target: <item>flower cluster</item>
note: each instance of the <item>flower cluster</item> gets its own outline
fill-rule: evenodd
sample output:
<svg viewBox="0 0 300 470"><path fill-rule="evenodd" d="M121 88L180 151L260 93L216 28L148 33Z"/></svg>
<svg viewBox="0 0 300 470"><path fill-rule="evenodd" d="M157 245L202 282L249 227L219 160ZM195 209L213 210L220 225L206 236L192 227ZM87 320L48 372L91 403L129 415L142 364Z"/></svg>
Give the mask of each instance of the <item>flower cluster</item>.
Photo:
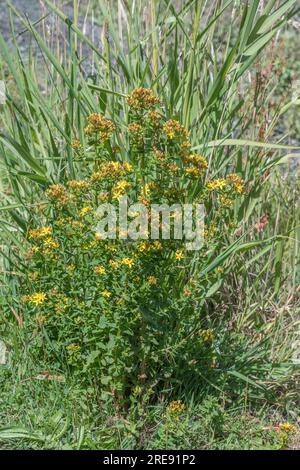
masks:
<svg viewBox="0 0 300 470"><path fill-rule="evenodd" d="M236 174L229 174L226 179L227 184L231 186L235 192L239 194L243 194L244 190L244 183L240 177Z"/></svg>
<svg viewBox="0 0 300 470"><path fill-rule="evenodd" d="M207 184L207 188L210 190L222 190L226 188L226 180L223 178L219 179L217 179L209 181Z"/></svg>
<svg viewBox="0 0 300 470"><path fill-rule="evenodd" d="M102 114L92 113L88 118L88 125L85 129L85 134L90 137L94 136L100 138L103 142L108 141L111 137L115 129L115 125L112 121L104 117Z"/></svg>
<svg viewBox="0 0 300 470"><path fill-rule="evenodd" d="M48 226L46 227L44 227L36 229L29 230L29 239L40 240L48 237L52 235L52 227Z"/></svg>
<svg viewBox="0 0 300 470"><path fill-rule="evenodd" d="M220 191L228 189L233 191L237 193L238 194L243 194L244 190L244 183L240 177L236 174L229 174L225 179L223 178L211 180L207 183L207 187L209 191L218 190Z"/></svg>
<svg viewBox="0 0 300 470"><path fill-rule="evenodd" d="M130 267L128 268L132 268L134 265L134 260L130 258L126 257L122 259L121 262L124 265Z"/></svg>
<svg viewBox="0 0 300 470"><path fill-rule="evenodd" d="M127 100L127 102L130 108L134 110L150 110L153 108L159 103L159 99L154 95L151 89L144 88L140 87L141 88L136 88L132 93L128 95Z"/></svg>
<svg viewBox="0 0 300 470"><path fill-rule="evenodd" d="M89 189L89 182L84 180L70 180L72 181L68 181L67 185L72 191L76 192L80 192L85 191Z"/></svg>
<svg viewBox="0 0 300 470"><path fill-rule="evenodd" d="M83 147L79 139L74 139L71 144L72 147L75 152L81 151L83 148Z"/></svg>
<svg viewBox="0 0 300 470"><path fill-rule="evenodd" d="M292 434L296 433L297 429L294 424L288 423L280 423L278 426L278 428L279 430L288 434Z"/></svg>
<svg viewBox="0 0 300 470"><path fill-rule="evenodd" d="M290 423L280 423L275 426L275 430L278 432L279 444L281 449L285 449L289 447L289 444L290 440L294 434L296 434L297 430L296 426Z"/></svg>
<svg viewBox="0 0 300 470"><path fill-rule="evenodd" d="M197 154L192 154L185 156L183 159L187 167L185 171L187 175L192 176L190 177L196 178L200 177L206 170L208 168L208 164L206 159L202 156Z"/></svg>
<svg viewBox="0 0 300 470"><path fill-rule="evenodd" d="M36 307L41 305L45 302L47 297L45 293L41 292L37 292L30 295L24 295L22 299L24 303L27 303L32 305Z"/></svg>
<svg viewBox="0 0 300 470"><path fill-rule="evenodd" d="M50 185L45 194L50 200L58 204L63 206L69 204L71 200L69 193L68 195L66 189L63 185L59 184L53 184L55 185Z"/></svg>
<svg viewBox="0 0 300 470"><path fill-rule="evenodd" d="M108 177L112 178L116 178L124 176L128 173L132 173L133 169L132 165L128 162L108 161L100 164L100 167L98 171L92 173L91 178L90 178L92 182L100 181Z"/></svg>
<svg viewBox="0 0 300 470"><path fill-rule="evenodd" d="M53 228L49 226L45 226L47 227L43 227L29 230L28 235L28 239L34 242L37 246L31 247L31 252L30 256L35 253L40 252L46 255L53 255L53 251L58 249L59 245L58 241L54 239L52 235L53 233Z"/></svg>
<svg viewBox="0 0 300 470"><path fill-rule="evenodd" d="M144 143L144 130L143 126L137 123L134 122L128 125L128 131L131 141L132 145L139 147L141 147Z"/></svg>
<svg viewBox="0 0 300 470"><path fill-rule="evenodd" d="M167 407L167 411L172 414L179 414L186 410L185 409L185 404L180 400L175 400L177 401L172 401Z"/></svg>
<svg viewBox="0 0 300 470"><path fill-rule="evenodd" d="M165 124L164 123L163 130L166 135L168 139L176 139L180 142L186 142L188 138L189 134L187 130L185 128L179 121L173 119L169 119Z"/></svg>
<svg viewBox="0 0 300 470"><path fill-rule="evenodd" d="M95 273L99 275L104 275L106 272L106 270L104 266L96 266L95 269Z"/></svg>
<svg viewBox="0 0 300 470"><path fill-rule="evenodd" d="M130 188L130 183L125 180L120 180L122 181L117 182L115 186L112 189L112 199L119 199L120 197L125 195Z"/></svg>

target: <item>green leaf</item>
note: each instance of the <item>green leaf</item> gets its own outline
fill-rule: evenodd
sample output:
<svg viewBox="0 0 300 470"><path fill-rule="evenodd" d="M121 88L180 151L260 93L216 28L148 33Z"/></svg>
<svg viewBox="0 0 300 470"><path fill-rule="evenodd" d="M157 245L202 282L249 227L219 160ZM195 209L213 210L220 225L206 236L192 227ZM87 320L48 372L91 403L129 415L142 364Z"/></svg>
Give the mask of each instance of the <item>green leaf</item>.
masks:
<svg viewBox="0 0 300 470"><path fill-rule="evenodd" d="M204 147L213 148L221 146L244 146L261 148L278 149L289 149L296 150L300 149L300 147L287 145L283 144L269 143L253 141L246 139L218 139L220 140L211 141L204 145L200 145L193 147L193 151L194 150L200 149Z"/></svg>
<svg viewBox="0 0 300 470"><path fill-rule="evenodd" d="M0 429L0 440L9 439L25 439L39 441L45 441L45 439L21 427L5 427Z"/></svg>
<svg viewBox="0 0 300 470"><path fill-rule="evenodd" d="M261 27L258 29L257 34L261 34L265 33L268 29L272 27L274 23L278 20L295 4L297 0L287 0L284 4L279 7L274 13L268 16L266 16L266 18Z"/></svg>
<svg viewBox="0 0 300 470"><path fill-rule="evenodd" d="M234 376L247 383L254 386L255 388L259 388L260 389L265 390L265 387L259 384L250 378L246 376L240 372L232 370L228 371L227 370L227 374Z"/></svg>
<svg viewBox="0 0 300 470"><path fill-rule="evenodd" d="M100 350L96 350L92 352L91 352L87 359L86 363L84 367L84 372L91 366L92 366L95 361L99 356L101 352Z"/></svg>

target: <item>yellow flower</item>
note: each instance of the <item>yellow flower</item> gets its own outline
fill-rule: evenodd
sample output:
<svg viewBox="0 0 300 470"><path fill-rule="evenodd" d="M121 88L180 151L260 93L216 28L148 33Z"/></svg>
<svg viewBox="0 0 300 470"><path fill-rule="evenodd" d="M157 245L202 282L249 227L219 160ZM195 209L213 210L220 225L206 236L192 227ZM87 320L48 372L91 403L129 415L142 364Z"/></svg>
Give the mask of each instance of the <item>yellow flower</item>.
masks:
<svg viewBox="0 0 300 470"><path fill-rule="evenodd" d="M107 192L100 192L98 195L97 200L99 203L106 202L109 200L109 193Z"/></svg>
<svg viewBox="0 0 300 470"><path fill-rule="evenodd" d="M190 164L200 169L206 169L208 166L207 160L202 155L196 154L190 154L187 156L183 158L185 159L183 159L186 164Z"/></svg>
<svg viewBox="0 0 300 470"><path fill-rule="evenodd" d="M145 196L148 197L149 197L152 190L155 189L156 185L155 182L149 182L151 183L146 183L144 187L144 191L143 191Z"/></svg>
<svg viewBox="0 0 300 470"><path fill-rule="evenodd" d="M177 401L173 401L168 405L167 410L169 413L176 414L182 413L185 409L186 408L184 403L180 400L175 400Z"/></svg>
<svg viewBox="0 0 300 470"><path fill-rule="evenodd" d="M161 163L165 162L166 158L166 154L160 150L155 147L153 147L154 156L155 156L157 160Z"/></svg>
<svg viewBox="0 0 300 470"><path fill-rule="evenodd" d="M44 227L40 229L40 238L47 237L47 236L52 234L52 228L48 226L49 227Z"/></svg>
<svg viewBox="0 0 300 470"><path fill-rule="evenodd" d="M39 275L39 273L37 272L32 272L31 274L30 272L28 276L30 281L34 281L38 279Z"/></svg>
<svg viewBox="0 0 300 470"><path fill-rule="evenodd" d="M57 296L59 295L58 288L56 287L53 288L48 291L48 296L51 297Z"/></svg>
<svg viewBox="0 0 300 470"><path fill-rule="evenodd" d="M178 173L180 169L180 167L173 163L167 165L167 170L171 172L172 173Z"/></svg>
<svg viewBox="0 0 300 470"><path fill-rule="evenodd" d="M128 162L123 162L123 163L115 161L109 161L107 162L103 162L100 166L99 170L95 172L91 175L91 181L94 182L100 181L108 177L113 178L117 178L133 171L133 169L132 165Z"/></svg>
<svg viewBox="0 0 300 470"><path fill-rule="evenodd" d="M59 259L59 257L56 253L55 255L52 248L44 248L42 251L42 255L47 258L48 257L50 258L48 259L54 260L52 261L57 260Z"/></svg>
<svg viewBox="0 0 300 470"><path fill-rule="evenodd" d="M84 180L72 180L67 183L67 184L70 189L76 192L78 192L86 190L89 188L89 182Z"/></svg>
<svg viewBox="0 0 300 470"><path fill-rule="evenodd" d="M185 171L186 175L192 177L192 178L196 178L200 176L202 172L202 171L197 168L193 166L191 167L186 169Z"/></svg>
<svg viewBox="0 0 300 470"><path fill-rule="evenodd" d="M92 212L93 209L91 208L93 207L87 206L85 207L84 207L80 210L79 215L82 217L84 217L91 212Z"/></svg>
<svg viewBox="0 0 300 470"><path fill-rule="evenodd" d="M140 87L133 90L132 93L127 96L127 102L129 106L133 109L138 110L148 110L152 108L158 103L159 103L159 98L155 97L151 89L149 89Z"/></svg>
<svg viewBox="0 0 300 470"><path fill-rule="evenodd" d="M162 244L161 243L159 240L155 240L152 245L153 249L156 250L160 250L162 248Z"/></svg>
<svg viewBox="0 0 300 470"><path fill-rule="evenodd" d="M49 248L50 250L59 248L59 243L51 237L47 237L43 242L43 245L45 248Z"/></svg>
<svg viewBox="0 0 300 470"><path fill-rule="evenodd" d="M243 194L244 190L244 186L243 184L239 184L235 186L236 192L239 194Z"/></svg>
<svg viewBox="0 0 300 470"><path fill-rule="evenodd" d="M85 129L86 136L92 136L94 135L100 138L104 141L109 140L115 130L115 126L113 122L102 115L96 113L92 113L88 118L88 125Z"/></svg>
<svg viewBox="0 0 300 470"><path fill-rule="evenodd" d="M56 220L56 224L59 226L64 226L66 223L66 219L64 218L60 218Z"/></svg>
<svg viewBox="0 0 300 470"><path fill-rule="evenodd" d="M45 194L51 200L61 205L65 205L72 201L72 197L68 194L64 186L63 186L59 184L54 184L56 185L50 185Z"/></svg>
<svg viewBox="0 0 300 470"><path fill-rule="evenodd" d="M220 202L222 206L228 207L232 205L232 201L229 197L222 195L220 198Z"/></svg>
<svg viewBox="0 0 300 470"><path fill-rule="evenodd" d="M138 251L142 253L148 251L149 249L149 243L145 242L146 241L141 241L138 245Z"/></svg>
<svg viewBox="0 0 300 470"><path fill-rule="evenodd" d="M157 283L157 278L153 276L149 276L148 279L148 284L151 285L156 285Z"/></svg>
<svg viewBox="0 0 300 470"><path fill-rule="evenodd" d="M113 269L117 269L119 267L119 263L117 261L111 260L110 259L109 264Z"/></svg>
<svg viewBox="0 0 300 470"><path fill-rule="evenodd" d="M54 308L56 313L59 314L61 314L65 312L71 305L71 300L67 297L61 294L58 294L57 297L57 302Z"/></svg>
<svg viewBox="0 0 300 470"><path fill-rule="evenodd" d="M195 178L200 176L207 168L208 164L206 160L203 156L196 154L192 154L185 156L183 159L185 164L190 165L185 171L187 175Z"/></svg>
<svg viewBox="0 0 300 470"><path fill-rule="evenodd" d="M71 226L73 227L71 228L78 229L83 229L84 227L83 223L79 221L73 220L72 219L69 221Z"/></svg>
<svg viewBox="0 0 300 470"><path fill-rule="evenodd" d="M128 131L130 134L141 135L143 134L143 128L140 124L136 123L132 123L128 125Z"/></svg>
<svg viewBox="0 0 300 470"><path fill-rule="evenodd" d="M204 229L204 239L207 240L214 237L218 231L218 229L215 225L211 225L209 228L209 231L206 227L206 229Z"/></svg>
<svg viewBox="0 0 300 470"><path fill-rule="evenodd" d="M68 353L71 355L78 353L81 349L80 345L79 345L75 343L72 343L66 347Z"/></svg>
<svg viewBox="0 0 300 470"><path fill-rule="evenodd" d="M224 272L224 268L223 268L219 266L220 267L218 267L215 269L216 273L220 274Z"/></svg>
<svg viewBox="0 0 300 470"><path fill-rule="evenodd" d="M82 145L80 141L81 140L75 139L74 139L71 144L71 148L72 146L73 150L78 151L82 149Z"/></svg>
<svg viewBox="0 0 300 470"><path fill-rule="evenodd" d="M184 295L187 297L191 296L192 292L190 289L191 288L185 287L183 293L184 291Z"/></svg>
<svg viewBox="0 0 300 470"><path fill-rule="evenodd" d="M150 204L150 203L149 199L146 198L142 195L141 194L138 198L138 202L146 206L149 206Z"/></svg>
<svg viewBox="0 0 300 470"><path fill-rule="evenodd" d="M133 166L128 162L124 162L123 165L124 170L127 172L132 172L133 170Z"/></svg>
<svg viewBox="0 0 300 470"><path fill-rule="evenodd" d="M75 266L74 264L70 264L66 266L66 271L71 274L72 273L75 271Z"/></svg>
<svg viewBox="0 0 300 470"><path fill-rule="evenodd" d="M206 343L207 342L212 342L215 338L215 337L214 333L212 329L209 329L201 331L200 335Z"/></svg>
<svg viewBox="0 0 300 470"><path fill-rule="evenodd" d="M179 149L180 156L184 158L185 157L190 153L191 149L191 144L188 140L184 140L180 145L180 151Z"/></svg>
<svg viewBox="0 0 300 470"><path fill-rule="evenodd" d="M148 116L147 116L149 120L151 125L155 128L159 128L161 124L161 119L159 113L157 111L151 110L148 114Z"/></svg>
<svg viewBox="0 0 300 470"><path fill-rule="evenodd" d="M96 266L94 270L96 274L100 275L104 275L106 272L105 268L102 266Z"/></svg>
<svg viewBox="0 0 300 470"><path fill-rule="evenodd" d="M280 431L282 431L288 434L292 434L296 433L297 429L293 424L287 423L280 423L279 426Z"/></svg>
<svg viewBox="0 0 300 470"><path fill-rule="evenodd" d="M225 179L214 179L216 180L212 180L207 183L207 188L210 190L220 189L221 190L225 188L226 187L226 183Z"/></svg>
<svg viewBox="0 0 300 470"><path fill-rule="evenodd" d="M126 257L122 259L121 262L124 265L129 266L127 267L132 268L134 265L134 260L130 258Z"/></svg>
<svg viewBox="0 0 300 470"><path fill-rule="evenodd" d="M128 132L130 135L132 144L138 146L138 147L142 147L144 144L144 139L143 141L144 135L144 129L140 124L134 123L132 123L128 125Z"/></svg>
<svg viewBox="0 0 300 470"><path fill-rule="evenodd" d="M43 304L45 302L46 298L47 297L45 293L41 292L37 292L29 296L24 296L24 300L28 303L35 305L33 306L38 306Z"/></svg>
<svg viewBox="0 0 300 470"><path fill-rule="evenodd" d="M90 249L90 244L83 244L80 246L81 250L86 251Z"/></svg>
<svg viewBox="0 0 300 470"><path fill-rule="evenodd" d="M181 250L177 250L175 254L175 256L176 260L180 261L181 260L185 258L185 257L182 251Z"/></svg>
<svg viewBox="0 0 300 470"><path fill-rule="evenodd" d="M173 139L175 138L181 141L183 140L187 140L189 134L188 132L181 123L173 119L167 121L163 127L163 130L166 135L169 139Z"/></svg>
<svg viewBox="0 0 300 470"><path fill-rule="evenodd" d="M113 253L115 253L117 251L117 247L113 244L108 244L107 246L107 250Z"/></svg>
<svg viewBox="0 0 300 470"><path fill-rule="evenodd" d="M113 199L117 199L122 196L126 194L126 193L130 187L130 183L126 182L128 181L120 181L113 187L112 192L112 197Z"/></svg>
<svg viewBox="0 0 300 470"><path fill-rule="evenodd" d="M107 298L105 299L109 299L112 295L112 293L110 291L106 290L105 290L101 292L102 297Z"/></svg>
<svg viewBox="0 0 300 470"><path fill-rule="evenodd" d="M38 229L34 229L29 231L29 239L33 239L37 240L50 236L52 233L52 228L48 226L47 227L43 227Z"/></svg>
<svg viewBox="0 0 300 470"><path fill-rule="evenodd" d="M95 239L96 241L100 241L103 240L103 236L99 233L96 233L95 235Z"/></svg>
<svg viewBox="0 0 300 470"><path fill-rule="evenodd" d="M244 190L244 183L242 179L236 174L229 174L226 179L226 182L232 187L235 192L239 194L243 194Z"/></svg>

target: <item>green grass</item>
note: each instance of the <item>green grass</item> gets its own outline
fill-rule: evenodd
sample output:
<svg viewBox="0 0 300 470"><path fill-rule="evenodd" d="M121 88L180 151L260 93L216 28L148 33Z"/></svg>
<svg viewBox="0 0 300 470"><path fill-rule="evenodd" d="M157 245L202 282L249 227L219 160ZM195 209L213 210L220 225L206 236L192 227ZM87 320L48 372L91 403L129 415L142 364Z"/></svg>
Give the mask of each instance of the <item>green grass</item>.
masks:
<svg viewBox="0 0 300 470"><path fill-rule="evenodd" d="M167 413L167 393L158 404L143 409L139 406L133 406L126 416L116 414L115 410L109 410L96 400L93 392L81 389L78 383L70 381L68 385L39 380L29 377L13 387L13 396L8 373L5 384L0 384L5 395L5 402L1 408L1 419L5 427L0 431L1 449L20 449L160 449L280 449L283 444L274 425L283 419L280 409L276 407L263 407L254 414L248 402L247 388L240 399L231 404L227 403L224 396L208 397L198 405L192 400L178 418ZM290 447L297 446L297 440L290 440Z"/></svg>
<svg viewBox="0 0 300 470"><path fill-rule="evenodd" d="M18 48L9 47L0 34L0 77L5 79L8 89L7 104L0 110L0 231L2 259L0 263L0 336L7 345L9 353L8 365L0 367L0 448L37 448L108 449L153 448L276 449L286 446L297 447L298 434L283 444L273 425L279 421L297 423L299 412L299 367L293 360L294 346L299 330L299 192L297 176L298 167L293 159L300 151L295 142L299 125L299 98L293 97L297 50L288 57L295 40L294 30L285 23L295 15L296 1L267 2L264 13L259 10L259 2L211 2L205 9L202 1L150 1L147 13L143 1L131 2L118 2L113 13L103 1L95 2L94 22L102 27L100 46L84 35L77 25L76 1L74 23L65 17L64 13L45 0L65 32L69 46L55 44L41 33L39 27L20 17L24 29L28 30L41 52L37 59L31 50L22 58ZM22 324L22 312L18 298L19 280L27 274L15 255L24 245L31 209L39 204L44 190L50 183L82 177L84 169L74 158L71 142L75 137L87 144L84 132L87 116L92 112L102 112L124 130L128 113L125 96L137 86L151 87L163 102L168 118L177 118L189 129L193 147L208 159L210 176L218 178L227 172L236 172L246 181L247 193L232 209L238 225L234 236L224 236L221 245L211 247L209 270L220 265L224 269L221 282L213 284L204 301L204 310L219 338L216 372L197 384L188 369L180 377L180 386L161 390L144 402L132 396L130 405L125 412L102 401L95 383L87 384L73 376L71 370L49 370L55 380L36 379L41 373L41 365L33 360ZM167 414L167 405L173 398L185 402L186 409L177 421ZM120 132L114 140L125 156L127 144L124 132ZM12 15L20 15L8 1ZM12 46L17 35L12 30ZM63 376L64 382L57 381L57 376ZM16 301L7 303L8 295ZM92 62L93 74L88 74Z"/></svg>

